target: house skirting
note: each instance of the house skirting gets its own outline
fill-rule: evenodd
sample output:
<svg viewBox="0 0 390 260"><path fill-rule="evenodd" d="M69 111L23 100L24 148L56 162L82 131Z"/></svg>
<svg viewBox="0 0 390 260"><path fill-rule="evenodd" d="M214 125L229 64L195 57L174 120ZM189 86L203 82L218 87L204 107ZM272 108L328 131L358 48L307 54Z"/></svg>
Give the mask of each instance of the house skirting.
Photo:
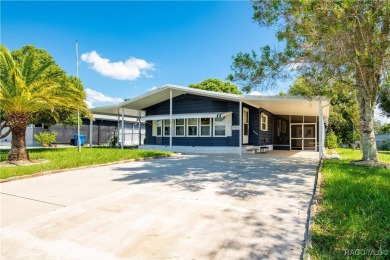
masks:
<svg viewBox="0 0 390 260"><path fill-rule="evenodd" d="M172 146L172 150L171 151L169 146L161 145L143 145L138 147L138 149L143 150L157 150L168 151L193 154L239 154L240 149L239 147L219 146Z"/></svg>

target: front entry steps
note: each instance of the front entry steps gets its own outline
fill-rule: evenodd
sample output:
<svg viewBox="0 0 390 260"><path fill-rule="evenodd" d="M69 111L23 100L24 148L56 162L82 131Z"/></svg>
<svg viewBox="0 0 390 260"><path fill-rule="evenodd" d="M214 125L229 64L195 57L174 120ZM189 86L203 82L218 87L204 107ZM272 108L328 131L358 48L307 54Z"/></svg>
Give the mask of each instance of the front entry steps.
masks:
<svg viewBox="0 0 390 260"><path fill-rule="evenodd" d="M248 153L257 154L268 153L270 150L269 146L256 146L250 145L247 145L243 146L243 153Z"/></svg>

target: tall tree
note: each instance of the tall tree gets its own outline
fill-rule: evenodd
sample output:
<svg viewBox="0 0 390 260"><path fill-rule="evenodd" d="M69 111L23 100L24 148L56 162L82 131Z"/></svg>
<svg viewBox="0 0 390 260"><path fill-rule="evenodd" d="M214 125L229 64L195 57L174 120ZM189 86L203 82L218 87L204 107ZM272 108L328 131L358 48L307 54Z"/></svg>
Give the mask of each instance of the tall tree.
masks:
<svg viewBox="0 0 390 260"><path fill-rule="evenodd" d="M4 111L5 117L12 133L11 149L8 155L8 160L12 161L23 160L29 160L28 151L26 150L25 135L27 125L31 122L33 115L42 111L49 112L54 119L59 120L59 110L70 111L76 112L79 108L86 116L90 114L84 101L86 96L81 85L73 83L67 79L67 75L58 67L51 57L47 59L38 59L37 52L30 50L25 52L16 58L14 58L6 47L1 44L0 49L0 110Z"/></svg>
<svg viewBox="0 0 390 260"><path fill-rule="evenodd" d="M237 86L229 82L224 82L218 79L216 79L210 78L196 84L190 84L189 87L191 88L195 88L205 90L234 94L238 94L239 95L243 93L238 89L238 87Z"/></svg>
<svg viewBox="0 0 390 260"><path fill-rule="evenodd" d="M262 26L278 26L277 38L285 43L283 50L274 50L269 46L261 47L259 56L255 51L251 53L240 53L235 57L232 67L234 73L227 78L241 83L244 90L249 91L253 88L265 83L265 79L274 80L299 74L309 77L315 74L322 74L324 83L332 78L340 82L348 82L352 80L357 93L359 108L359 123L362 136L363 161L378 161L374 130L374 110L377 103L378 92L389 70L390 62L389 40L390 24L390 1L382 0L357 0L339 1L329 0L317 1L263 0L253 2L254 14L253 18Z"/></svg>

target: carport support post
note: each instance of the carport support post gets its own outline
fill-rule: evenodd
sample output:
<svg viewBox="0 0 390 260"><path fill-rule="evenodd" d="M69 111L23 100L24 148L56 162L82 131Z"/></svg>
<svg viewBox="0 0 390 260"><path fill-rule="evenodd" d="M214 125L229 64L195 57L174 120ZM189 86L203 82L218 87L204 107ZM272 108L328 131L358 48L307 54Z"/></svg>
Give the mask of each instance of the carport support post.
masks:
<svg viewBox="0 0 390 260"><path fill-rule="evenodd" d="M125 138L124 131L124 109L122 106L122 114L121 131L122 129L121 136L121 149L125 148L124 147L124 136Z"/></svg>
<svg viewBox="0 0 390 260"><path fill-rule="evenodd" d="M240 99L239 106L239 156L242 156L242 102Z"/></svg>
<svg viewBox="0 0 390 260"><path fill-rule="evenodd" d="M141 111L138 111L138 124L139 138L139 146L141 146Z"/></svg>
<svg viewBox="0 0 390 260"><path fill-rule="evenodd" d="M324 145L323 139L324 135L323 134L323 127L324 129L323 122L323 118L322 103L320 99L319 104L319 158L321 159L323 155L323 143Z"/></svg>
<svg viewBox="0 0 390 260"><path fill-rule="evenodd" d="M92 148L93 140L93 121L94 120L90 119L90 142L89 140L90 144L90 148Z"/></svg>
<svg viewBox="0 0 390 260"><path fill-rule="evenodd" d="M170 132L169 139L170 151L172 151L172 136L173 130L172 132L173 128L172 130L173 126L172 117L172 89L170 89Z"/></svg>

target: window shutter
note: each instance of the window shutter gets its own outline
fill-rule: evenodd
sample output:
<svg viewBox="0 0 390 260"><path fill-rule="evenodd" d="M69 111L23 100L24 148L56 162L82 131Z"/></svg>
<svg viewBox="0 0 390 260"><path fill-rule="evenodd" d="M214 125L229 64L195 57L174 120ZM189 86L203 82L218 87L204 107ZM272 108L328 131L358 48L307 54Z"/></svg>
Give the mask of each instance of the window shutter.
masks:
<svg viewBox="0 0 390 260"><path fill-rule="evenodd" d="M225 130L226 132L226 136L232 136L232 114L230 113L228 114L227 114L225 118L226 126Z"/></svg>
<svg viewBox="0 0 390 260"><path fill-rule="evenodd" d="M157 136L157 124L156 120L153 120L152 123L152 136Z"/></svg>

